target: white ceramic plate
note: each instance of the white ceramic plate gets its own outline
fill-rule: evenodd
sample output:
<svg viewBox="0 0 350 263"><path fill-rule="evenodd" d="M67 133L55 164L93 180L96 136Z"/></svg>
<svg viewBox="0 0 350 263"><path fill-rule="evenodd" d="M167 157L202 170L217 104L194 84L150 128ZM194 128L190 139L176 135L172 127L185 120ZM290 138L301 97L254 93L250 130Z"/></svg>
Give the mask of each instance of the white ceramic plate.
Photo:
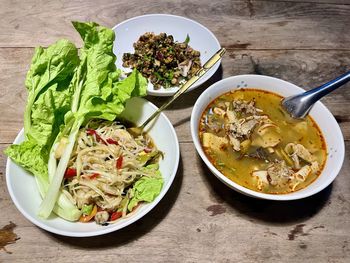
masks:
<svg viewBox="0 0 350 263"><path fill-rule="evenodd" d="M6 178L8 190L13 201L20 212L29 220L34 224L50 232L65 236L80 237L95 236L115 231L133 223L148 213L164 196L170 187L173 181L177 171L179 159L179 146L177 136L171 123L165 115L161 113L149 130L149 133L158 148L165 153L164 158L160 163L160 170L164 179L164 184L160 194L153 202L141 206L132 217L120 220L113 224L106 226L97 225L95 222L88 223L70 222L60 218L53 214L46 220L37 216L38 209L42 199L37 188L34 176L28 173L9 159L7 159ZM155 111L157 107L144 99L138 98L132 98L127 104L124 116L134 123L140 124ZM24 139L23 129L15 139L14 143L21 143Z"/></svg>
<svg viewBox="0 0 350 263"><path fill-rule="evenodd" d="M151 14L135 17L127 20L115 26L113 29L116 35L116 39L114 43L114 52L117 57L116 64L118 68L122 69L126 72L130 72L131 70L122 66L122 57L124 53L134 53L133 43L134 43L138 40L140 36L147 32L152 32L158 34L163 32L173 36L175 41L182 42L186 39L187 33L190 37L189 45L196 50L200 51L201 55L200 57L203 64L221 48L219 42L211 31L197 22L187 18L165 14ZM149 95L160 96L172 96L178 89L178 87L167 88L167 89L162 88L158 90L153 89L153 84L149 83L147 91ZM219 67L219 63L218 63L189 89L189 91L201 85L211 77Z"/></svg>
<svg viewBox="0 0 350 263"><path fill-rule="evenodd" d="M198 135L198 127L201 114L206 108L208 104L221 95L232 90L245 87L265 90L273 92L285 97L299 93L306 91L291 83L272 77L257 75L241 75L237 76L231 77L222 80L214 84L204 91L197 100L194 106L191 117L191 133L197 151L204 162L217 178L233 189L246 195L258 198L274 200L293 200L307 197L317 193L327 187L336 177L341 169L344 158L344 141L342 133L338 124L331 113L321 102L317 102L309 113L319 126L324 136L326 142L328 155L324 169L318 178L312 183L305 188L292 193L278 195L257 192L244 187L230 180L213 166L206 156L202 148Z"/></svg>

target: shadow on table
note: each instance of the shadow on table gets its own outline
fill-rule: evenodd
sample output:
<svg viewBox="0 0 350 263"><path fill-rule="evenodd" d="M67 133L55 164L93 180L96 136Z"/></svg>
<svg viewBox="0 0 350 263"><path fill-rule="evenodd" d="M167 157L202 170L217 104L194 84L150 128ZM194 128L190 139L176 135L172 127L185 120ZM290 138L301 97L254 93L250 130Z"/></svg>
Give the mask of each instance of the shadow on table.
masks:
<svg viewBox="0 0 350 263"><path fill-rule="evenodd" d="M315 215L328 203L332 189L332 184L316 195L303 199L291 201L277 201L258 199L246 196L235 191L230 188L216 178L202 161L201 162L202 177L204 177L204 181L212 194L211 199L218 204L224 203L230 206L239 213L238 216L246 218L249 221L260 222L264 224L293 224L301 222Z"/></svg>
<svg viewBox="0 0 350 263"><path fill-rule="evenodd" d="M164 197L149 213L139 220L128 226L120 230L107 234L101 236L91 237L76 238L60 236L58 235L49 233L50 236L57 241L63 244L67 244L70 246L80 248L90 248L88 249L100 248L117 247L134 241L151 231L156 226L166 217L174 204L181 189L183 176L183 165L181 157L180 158L178 170L173 183Z"/></svg>
<svg viewBox="0 0 350 263"><path fill-rule="evenodd" d="M172 110L188 108L193 106L197 99L202 93L205 90L210 86L216 82L222 79L223 75L223 72L221 64L220 65L218 69L211 78L200 86L196 88L192 91L182 94L172 105L170 105L168 109L174 109ZM147 96L146 99L153 103L158 107L159 107L167 101L170 97L165 97Z"/></svg>

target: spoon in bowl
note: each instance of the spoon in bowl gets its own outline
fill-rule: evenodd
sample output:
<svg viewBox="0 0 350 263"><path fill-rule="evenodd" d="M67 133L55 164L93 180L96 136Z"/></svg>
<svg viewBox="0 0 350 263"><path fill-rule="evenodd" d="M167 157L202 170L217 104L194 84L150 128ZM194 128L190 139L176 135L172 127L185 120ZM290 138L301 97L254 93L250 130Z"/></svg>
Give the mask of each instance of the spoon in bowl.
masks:
<svg viewBox="0 0 350 263"><path fill-rule="evenodd" d="M186 83L184 83L174 95L156 111L145 121L144 121L142 125L138 127L132 127L127 130L132 133L135 137L143 133L144 129L147 125L149 123L162 111L165 109L174 101L187 90L197 81L211 68L220 60L226 51L226 48L222 48L216 52L202 67L202 68L197 71Z"/></svg>
<svg viewBox="0 0 350 263"><path fill-rule="evenodd" d="M350 71L320 86L305 92L282 99L282 107L294 118L300 119L305 118L311 109L314 104L323 97L333 91L350 81Z"/></svg>

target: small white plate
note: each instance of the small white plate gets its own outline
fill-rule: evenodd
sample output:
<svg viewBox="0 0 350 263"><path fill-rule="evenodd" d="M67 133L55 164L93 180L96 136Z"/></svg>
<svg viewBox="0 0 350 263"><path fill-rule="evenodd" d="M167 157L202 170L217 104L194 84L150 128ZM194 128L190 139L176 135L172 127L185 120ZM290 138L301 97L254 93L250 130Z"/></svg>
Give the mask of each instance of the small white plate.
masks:
<svg viewBox="0 0 350 263"><path fill-rule="evenodd" d="M119 220L115 223L104 226L99 225L94 222L89 223L71 222L65 220L52 213L48 219L43 219L37 216L38 210L42 200L38 191L34 176L24 170L8 158L6 169L6 179L8 190L13 201L19 211L30 221L37 226L50 232L65 236L80 237L96 236L112 232L125 227L136 221L146 215L149 211L153 209L164 196L170 187L175 177L178 167L180 153L179 152L179 146L177 136L171 123L165 115L161 113L149 130L149 134L153 139L158 149L164 152L164 159L160 161L160 170L164 179L164 184L160 194L153 202L141 206L133 216ZM142 98L133 98L127 102L126 110L123 114L127 119L139 125L148 118L151 114L157 110L156 106ZM24 140L23 128L13 143L18 144Z"/></svg>
<svg viewBox="0 0 350 263"><path fill-rule="evenodd" d="M165 14L151 14L135 17L127 20L115 26L113 29L116 35L116 38L114 44L114 52L117 57L116 63L117 67L129 73L132 69L123 67L122 57L124 53L134 53L133 43L134 43L138 40L140 36L147 32L151 32L158 34L163 32L174 37L174 41L183 42L188 34L190 38L189 45L194 49L200 51L201 55L200 57L202 65L221 48L220 43L211 31L197 22L190 19L178 16ZM171 96L179 89L177 87L155 90L152 84L149 83L147 91L149 95L160 96ZM192 90L199 86L209 79L216 71L220 65L218 63L191 87L188 91Z"/></svg>

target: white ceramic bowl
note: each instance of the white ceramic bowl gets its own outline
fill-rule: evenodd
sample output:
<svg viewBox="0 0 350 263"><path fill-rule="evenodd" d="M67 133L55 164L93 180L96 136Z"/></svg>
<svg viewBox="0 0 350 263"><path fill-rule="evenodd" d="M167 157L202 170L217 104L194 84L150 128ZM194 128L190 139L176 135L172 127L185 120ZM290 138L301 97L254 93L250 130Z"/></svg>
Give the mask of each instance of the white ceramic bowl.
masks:
<svg viewBox="0 0 350 263"><path fill-rule="evenodd" d="M160 194L153 202L141 206L134 215L128 218L120 220L113 224L106 226L99 225L93 222L89 223L69 222L53 214L46 220L37 216L38 209L42 199L41 198L37 188L34 176L28 173L9 159L7 161L6 174L6 178L8 190L13 201L20 212L29 220L34 224L50 232L65 236L80 237L95 236L115 231L133 223L148 213L164 196L170 187L173 181L177 171L179 160L179 146L177 136L171 123L165 115L161 113L149 130L149 133L158 148L165 153L164 158L160 163L160 170L164 179L164 184ZM127 104L124 116L139 125L158 108L144 99L138 98L132 98ZM20 143L24 138L23 129L15 139L14 143Z"/></svg>
<svg viewBox="0 0 350 263"><path fill-rule="evenodd" d="M124 53L134 53L133 43L134 43L138 40L140 36L147 32L152 32L158 34L163 32L173 36L175 41L182 42L186 39L187 34L189 35L190 39L189 45L196 50L200 51L201 55L200 58L203 65L214 53L220 49L220 44L212 32L202 25L197 22L190 19L178 16L166 14L151 14L135 17L127 20L115 26L113 29L116 35L116 39L114 43L114 52L117 57L116 64L118 68L122 69L126 72L130 72L131 70L122 66L122 57ZM149 95L160 96L171 96L179 89L177 87L155 90L152 84L149 83L147 91ZM219 67L219 62L188 90L189 91L201 85L211 77Z"/></svg>
<svg viewBox="0 0 350 263"><path fill-rule="evenodd" d="M227 178L213 166L206 156L201 145L198 134L198 127L200 118L202 113L206 108L208 104L216 98L225 93L232 90L245 87L266 90L276 93L285 97L305 91L293 84L276 78L258 75L240 75L224 79L214 84L204 91L197 100L194 106L191 117L191 133L196 148L200 156L205 163L215 176L231 188L239 192L252 197L273 200L292 200L304 198L315 194L327 187L335 178L341 169L344 158L344 141L342 133L338 124L331 113L321 102L317 102L312 109L310 113L312 117L319 126L324 136L326 142L328 155L325 166L321 174L315 181L305 188L295 192L287 194L267 194L251 190L240 185L232 181Z"/></svg>

